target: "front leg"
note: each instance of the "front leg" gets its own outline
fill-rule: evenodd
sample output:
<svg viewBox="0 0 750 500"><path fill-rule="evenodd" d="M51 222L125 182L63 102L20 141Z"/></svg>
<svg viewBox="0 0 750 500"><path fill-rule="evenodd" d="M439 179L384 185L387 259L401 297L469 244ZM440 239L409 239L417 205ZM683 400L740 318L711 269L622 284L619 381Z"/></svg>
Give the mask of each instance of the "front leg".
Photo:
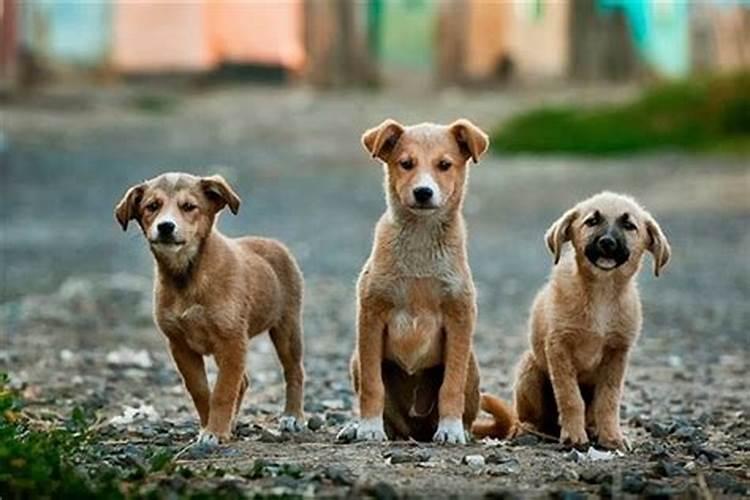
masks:
<svg viewBox="0 0 750 500"><path fill-rule="evenodd" d="M619 407L628 359L628 350L624 348L606 349L600 365L600 371L596 383L593 402L593 411L596 432L599 444L605 448L625 449L625 441L621 433L619 417Z"/></svg>
<svg viewBox="0 0 750 500"><path fill-rule="evenodd" d="M437 431L433 438L433 442L466 444L465 430L463 424L467 375L472 345L472 339L476 317L476 307L472 299L450 302L444 310L444 333L445 337L444 360L445 367L444 378L439 394L438 410L440 418Z"/></svg>
<svg viewBox="0 0 750 500"><path fill-rule="evenodd" d="M204 428L208 424L210 411L210 390L205 370L203 356L189 348L187 344L179 340L170 340L169 345L171 354L185 386L193 401L199 416L201 428Z"/></svg>
<svg viewBox="0 0 750 500"><path fill-rule="evenodd" d="M209 442L218 442L230 440L232 427L245 373L246 341L237 340L227 341L213 354L218 368L218 376L211 397L209 421L201 440Z"/></svg>
<svg viewBox="0 0 750 500"><path fill-rule="evenodd" d="M572 344L564 333L550 332L545 347L545 351L551 382L558 411L561 429L560 442L580 446L588 443L588 438L585 429L585 405L580 390L572 357Z"/></svg>
<svg viewBox="0 0 750 500"><path fill-rule="evenodd" d="M358 336L357 341L358 359L359 383L359 398L360 420L356 433L356 440L383 441L388 440L384 430L383 417L385 394L385 389L382 378L383 344L383 337L385 326L383 310L376 304L365 302L359 304L358 313Z"/></svg>

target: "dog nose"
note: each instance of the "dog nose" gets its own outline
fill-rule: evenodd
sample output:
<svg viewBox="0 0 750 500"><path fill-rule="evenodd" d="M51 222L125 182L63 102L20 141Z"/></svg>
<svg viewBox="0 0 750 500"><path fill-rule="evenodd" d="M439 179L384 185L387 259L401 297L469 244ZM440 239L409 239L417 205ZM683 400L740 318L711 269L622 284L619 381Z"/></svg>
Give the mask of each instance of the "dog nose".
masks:
<svg viewBox="0 0 750 500"><path fill-rule="evenodd" d="M171 236L174 232L175 228L175 224L170 221L166 221L158 224L157 229L161 236Z"/></svg>
<svg viewBox="0 0 750 500"><path fill-rule="evenodd" d="M431 199L433 195L433 190L428 187L418 187L413 190L413 194L415 199L418 203L425 203Z"/></svg>
<svg viewBox="0 0 750 500"><path fill-rule="evenodd" d="M597 245L601 251L605 253L609 253L615 250L617 243L615 239L609 235L605 235L598 239Z"/></svg>

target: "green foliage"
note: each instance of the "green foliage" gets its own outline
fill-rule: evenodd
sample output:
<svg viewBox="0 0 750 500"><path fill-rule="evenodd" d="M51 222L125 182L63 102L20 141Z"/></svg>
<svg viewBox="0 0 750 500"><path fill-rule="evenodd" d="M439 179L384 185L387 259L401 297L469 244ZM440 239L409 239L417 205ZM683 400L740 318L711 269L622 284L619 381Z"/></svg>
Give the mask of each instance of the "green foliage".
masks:
<svg viewBox="0 0 750 500"><path fill-rule="evenodd" d="M713 150L750 150L750 73L714 79L688 81L662 85L651 89L634 102L620 105L603 105L585 109L572 107L544 108L519 115L492 133L493 149L502 152L569 153L592 155L619 154L658 149L678 149L690 151Z"/></svg>
<svg viewBox="0 0 750 500"><path fill-rule="evenodd" d="M77 409L63 428L43 432L30 428L21 413L23 404L17 393L10 388L7 375L0 373L0 498L8 499L37 498L65 499L70 498L122 498L122 493L112 484L103 484L96 487L85 478L66 457L77 454L85 441L85 428L89 425L83 411Z"/></svg>

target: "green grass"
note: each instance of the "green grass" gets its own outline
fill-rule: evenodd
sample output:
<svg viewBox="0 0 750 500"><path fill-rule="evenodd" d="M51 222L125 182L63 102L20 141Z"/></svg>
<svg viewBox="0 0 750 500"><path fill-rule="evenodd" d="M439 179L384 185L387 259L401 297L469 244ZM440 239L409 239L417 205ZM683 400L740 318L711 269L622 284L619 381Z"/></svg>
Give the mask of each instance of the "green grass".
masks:
<svg viewBox="0 0 750 500"><path fill-rule="evenodd" d="M538 109L515 117L491 133L493 149L498 152L562 153L590 155L614 155L653 150L720 151L742 153L750 152L750 73L718 78L694 80L662 85L650 89L634 102L617 105L601 105L583 109L570 106Z"/></svg>
<svg viewBox="0 0 750 500"><path fill-rule="evenodd" d="M68 500L104 499L108 500L173 498L178 499L236 499L244 496L240 491L223 487L199 488L186 483L175 486L162 482L166 478L178 476L188 478L193 475L190 470L175 466L172 450L155 448L147 450L143 463L129 463L123 466L110 463L112 459L97 441L98 437L92 429L93 415L77 408L66 421L41 424L31 420L24 410L24 402L17 392L11 389L7 375L0 372L0 500L35 499Z"/></svg>

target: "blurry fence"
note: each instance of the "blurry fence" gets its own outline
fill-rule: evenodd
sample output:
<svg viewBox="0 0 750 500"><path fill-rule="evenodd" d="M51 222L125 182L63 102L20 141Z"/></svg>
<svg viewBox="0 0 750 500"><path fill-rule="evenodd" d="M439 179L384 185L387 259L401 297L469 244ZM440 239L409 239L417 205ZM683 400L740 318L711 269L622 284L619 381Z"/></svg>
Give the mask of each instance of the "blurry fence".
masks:
<svg viewBox="0 0 750 500"><path fill-rule="evenodd" d="M160 2L49 0L1 0L0 82L26 81L36 74L106 70L108 75L211 72L223 64L274 67L295 78L322 85L382 82L396 82L409 75L423 75L441 84L490 83L510 78L527 79L573 78L582 79L630 79L645 74L680 78L696 71L730 70L750 65L750 0L544 0L362 0L261 0L257 1L203 0Z"/></svg>

